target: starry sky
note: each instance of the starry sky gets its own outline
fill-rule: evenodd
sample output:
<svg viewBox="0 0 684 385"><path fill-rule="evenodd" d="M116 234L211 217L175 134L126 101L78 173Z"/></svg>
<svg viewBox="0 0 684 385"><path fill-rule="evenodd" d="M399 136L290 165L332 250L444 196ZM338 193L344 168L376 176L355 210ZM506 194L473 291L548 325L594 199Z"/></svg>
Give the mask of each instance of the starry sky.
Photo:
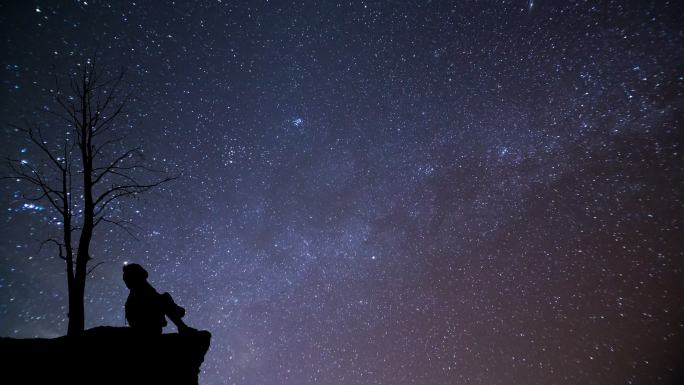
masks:
<svg viewBox="0 0 684 385"><path fill-rule="evenodd" d="M151 283L187 309L187 324L213 332L212 344L202 368L200 384L440 385L445 384L675 384L684 376L684 278L683 195L684 5L676 1L520 1L135 1L7 1L0 3L0 88L1 156L37 161L38 154L8 126L28 119L54 131L60 125L40 110L54 107L48 93L54 78L98 52L98 62L110 73L126 67L126 85L134 96L117 128L144 149L149 164L181 177L148 194L119 204L118 213L136 224L135 238L114 227L101 227L93 242L93 262L104 262L87 281L86 326L125 325L123 306L128 292L120 276L123 262L137 262L148 268ZM19 182L3 179L0 190L0 335L20 338L53 337L67 333L65 264L41 240L61 229L48 205L23 201Z"/></svg>

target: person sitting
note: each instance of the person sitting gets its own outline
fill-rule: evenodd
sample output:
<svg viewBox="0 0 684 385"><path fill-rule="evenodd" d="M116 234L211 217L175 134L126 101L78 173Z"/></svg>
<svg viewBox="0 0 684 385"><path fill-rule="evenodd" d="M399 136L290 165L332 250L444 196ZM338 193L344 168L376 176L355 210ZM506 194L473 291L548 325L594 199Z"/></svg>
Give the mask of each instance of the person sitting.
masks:
<svg viewBox="0 0 684 385"><path fill-rule="evenodd" d="M157 335L162 333L163 327L167 325L166 316L176 325L179 333L185 333L196 330L184 324L182 318L185 314L185 309L175 303L169 293L160 294L147 282L148 272L140 264L126 264L123 268L123 279L130 292L125 304L125 317L131 328L144 334Z"/></svg>

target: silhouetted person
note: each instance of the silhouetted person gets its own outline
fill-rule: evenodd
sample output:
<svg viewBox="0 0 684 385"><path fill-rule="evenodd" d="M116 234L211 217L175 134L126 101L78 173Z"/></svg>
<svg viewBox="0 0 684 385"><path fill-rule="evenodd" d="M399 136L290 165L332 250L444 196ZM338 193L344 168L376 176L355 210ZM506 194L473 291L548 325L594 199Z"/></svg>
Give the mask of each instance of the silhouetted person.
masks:
<svg viewBox="0 0 684 385"><path fill-rule="evenodd" d="M146 270L138 264L128 264L123 267L123 279L130 292L125 305L125 313L126 319L131 328L142 333L153 335L157 335L162 333L162 328L167 325L166 316L177 326L179 333L183 333L196 330L187 326L181 319L185 314L185 309L175 304L170 294L168 293L159 294L147 281L148 274Z"/></svg>

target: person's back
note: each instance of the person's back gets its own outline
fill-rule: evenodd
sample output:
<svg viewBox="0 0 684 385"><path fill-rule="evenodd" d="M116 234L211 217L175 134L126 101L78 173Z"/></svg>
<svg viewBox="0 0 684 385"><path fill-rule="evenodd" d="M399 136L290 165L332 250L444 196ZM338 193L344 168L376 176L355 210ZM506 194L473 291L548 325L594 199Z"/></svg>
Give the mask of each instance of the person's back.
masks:
<svg viewBox="0 0 684 385"><path fill-rule="evenodd" d="M126 319L131 327L137 330L158 334L160 334L163 327L167 324L161 304L160 295L148 284L140 288L132 289L126 301L125 308Z"/></svg>

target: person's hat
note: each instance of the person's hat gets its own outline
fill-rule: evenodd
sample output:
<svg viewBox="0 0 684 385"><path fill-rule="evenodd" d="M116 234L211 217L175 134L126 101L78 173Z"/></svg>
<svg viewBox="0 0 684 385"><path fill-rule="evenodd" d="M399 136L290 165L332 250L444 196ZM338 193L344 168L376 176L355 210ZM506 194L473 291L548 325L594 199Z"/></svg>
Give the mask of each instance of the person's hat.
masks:
<svg viewBox="0 0 684 385"><path fill-rule="evenodd" d="M123 266L123 272L124 278L123 276L124 281L132 281L130 282L139 281L143 281L147 279L148 275L147 271L140 265L135 263L133 264L127 264Z"/></svg>

